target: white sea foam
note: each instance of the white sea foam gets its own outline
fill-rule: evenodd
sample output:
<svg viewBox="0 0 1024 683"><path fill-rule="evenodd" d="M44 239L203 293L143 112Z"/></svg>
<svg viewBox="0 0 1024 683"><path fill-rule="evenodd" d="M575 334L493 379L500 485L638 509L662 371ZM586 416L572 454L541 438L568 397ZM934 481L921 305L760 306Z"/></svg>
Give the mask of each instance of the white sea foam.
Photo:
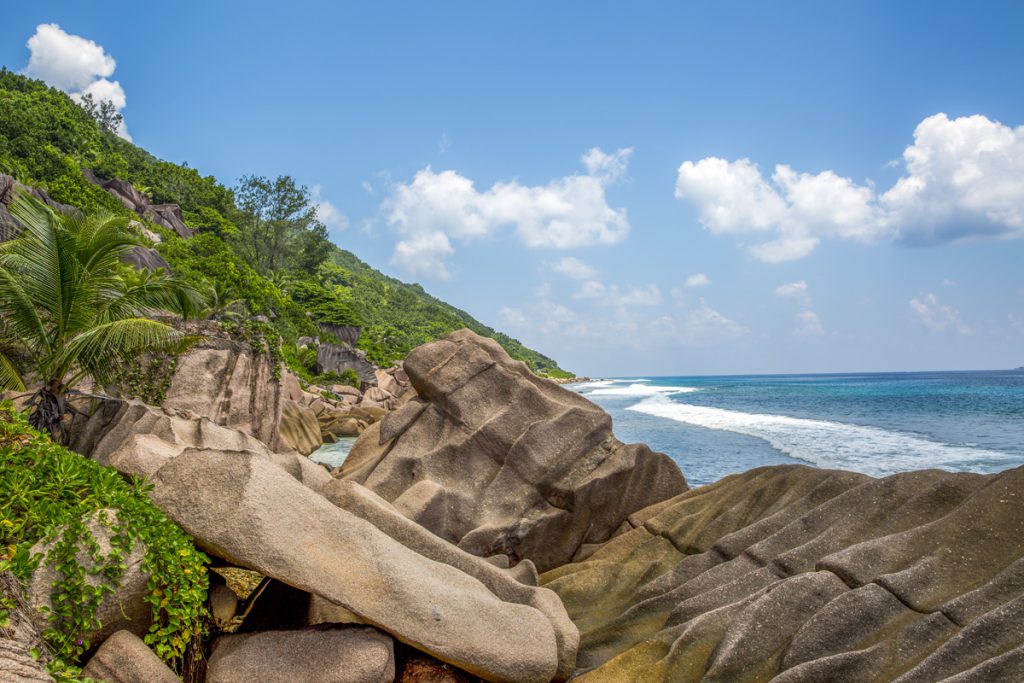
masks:
<svg viewBox="0 0 1024 683"><path fill-rule="evenodd" d="M674 386L655 386L639 383L633 383L626 386L605 386L585 392L584 395L622 397L646 397L670 395L694 392L700 390L696 387Z"/></svg>
<svg viewBox="0 0 1024 683"><path fill-rule="evenodd" d="M912 469L937 468L956 470L972 470L980 464L993 465L1013 458L1006 453L932 441L912 434L873 427L768 414L757 414L675 402L664 396L653 396L627 409L706 428L733 432L763 439L781 452L821 467L850 469L874 476L882 476Z"/></svg>

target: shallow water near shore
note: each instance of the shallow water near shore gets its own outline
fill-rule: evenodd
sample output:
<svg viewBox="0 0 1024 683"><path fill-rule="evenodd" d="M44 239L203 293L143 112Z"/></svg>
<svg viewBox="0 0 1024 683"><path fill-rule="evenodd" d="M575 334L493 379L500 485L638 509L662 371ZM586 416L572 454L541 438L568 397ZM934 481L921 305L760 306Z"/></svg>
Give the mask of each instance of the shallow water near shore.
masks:
<svg viewBox="0 0 1024 683"><path fill-rule="evenodd" d="M1024 371L980 371L763 376L618 378L567 386L600 405L612 415L616 437L626 442L642 442L673 457L692 485L708 484L726 475L765 465L797 463L856 471L878 477L902 471L930 468L983 473L999 471L1024 464Z"/></svg>
<svg viewBox="0 0 1024 683"><path fill-rule="evenodd" d="M329 466L333 468L340 466L344 461L358 437L339 437L335 443L328 444L324 444L309 456L312 460Z"/></svg>

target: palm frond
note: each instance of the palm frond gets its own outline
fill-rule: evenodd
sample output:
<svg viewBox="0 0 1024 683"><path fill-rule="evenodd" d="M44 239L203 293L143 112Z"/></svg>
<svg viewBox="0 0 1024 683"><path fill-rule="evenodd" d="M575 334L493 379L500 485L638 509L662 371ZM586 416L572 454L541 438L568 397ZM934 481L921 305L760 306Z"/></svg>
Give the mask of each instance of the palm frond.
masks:
<svg viewBox="0 0 1024 683"><path fill-rule="evenodd" d="M130 318L103 323L77 336L66 344L57 364L67 370L78 365L103 384L112 380L118 369L135 359L139 354L150 351L179 351L191 343L191 339L169 325L144 318Z"/></svg>
<svg viewBox="0 0 1024 683"><path fill-rule="evenodd" d="M4 354L0 353L0 389L20 391L24 391L26 387L17 370L8 358Z"/></svg>

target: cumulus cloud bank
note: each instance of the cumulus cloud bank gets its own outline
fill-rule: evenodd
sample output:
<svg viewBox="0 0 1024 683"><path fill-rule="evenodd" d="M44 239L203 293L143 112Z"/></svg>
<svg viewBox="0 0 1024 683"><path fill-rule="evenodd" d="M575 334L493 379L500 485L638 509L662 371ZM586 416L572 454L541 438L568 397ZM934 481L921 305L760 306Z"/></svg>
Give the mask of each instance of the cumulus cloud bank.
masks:
<svg viewBox="0 0 1024 683"><path fill-rule="evenodd" d="M807 256L825 239L843 239L866 243L889 239L918 245L975 238L1009 239L1024 236L1024 126L1013 128L979 115L951 119L942 112L923 120L914 131L914 141L903 153L905 173L890 189L878 195L872 184L859 184L830 170L815 174L801 173L781 163L767 179L749 158L730 161L716 157L683 162L678 171L675 195L695 206L701 224L714 234L763 234L768 239L748 248L755 258L769 263L798 259Z"/></svg>
<svg viewBox="0 0 1024 683"><path fill-rule="evenodd" d="M446 278L450 274L444 260L454 253L453 241L466 242L492 236L509 226L526 246L561 249L614 244L628 236L629 224L625 209L609 207L604 190L624 176L631 150L627 149L608 154L594 147L581 158L588 172L555 179L545 185L527 186L515 181L499 182L481 193L473 181L452 170L437 172L428 167L418 172L410 183L397 183L381 207L386 222L401 238L395 248L392 263L417 276Z"/></svg>
<svg viewBox="0 0 1024 683"><path fill-rule="evenodd" d="M107 100L120 112L126 105L126 96L120 82L109 80L116 68L116 62L100 45L83 37L66 33L58 24L38 24L35 34L26 42L30 52L29 62L24 71L27 75L41 80L68 93L75 101L80 101L86 95L91 95L96 102ZM123 138L132 140L123 121L117 132Z"/></svg>

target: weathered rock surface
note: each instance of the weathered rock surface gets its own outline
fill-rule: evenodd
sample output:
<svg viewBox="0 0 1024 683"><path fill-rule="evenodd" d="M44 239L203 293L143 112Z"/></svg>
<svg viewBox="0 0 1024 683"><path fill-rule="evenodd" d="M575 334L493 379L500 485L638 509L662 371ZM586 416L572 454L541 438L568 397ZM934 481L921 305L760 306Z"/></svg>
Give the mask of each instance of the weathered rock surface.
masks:
<svg viewBox="0 0 1024 683"><path fill-rule="evenodd" d="M275 450L288 448L279 432L283 394L280 382L274 380L274 361L269 353L254 349L247 343L209 336L181 356L163 404L167 408L190 411L195 414L208 417L218 424L240 430L252 435Z"/></svg>
<svg viewBox="0 0 1024 683"><path fill-rule="evenodd" d="M15 178L0 173L0 243L11 239L21 232L23 226L9 211L8 207L17 197L19 193L24 193L34 197L59 212L70 213L77 211L74 207L60 203L54 200L43 190L21 184Z"/></svg>
<svg viewBox="0 0 1024 683"><path fill-rule="evenodd" d="M118 631L105 640L83 669L83 675L107 683L179 683L179 678L139 637L127 631Z"/></svg>
<svg viewBox="0 0 1024 683"><path fill-rule="evenodd" d="M381 683L391 683L395 677L395 665L393 641L390 637L374 629L362 627L347 627L324 630L269 631L260 633L223 636L217 639L207 667L207 683Z"/></svg>
<svg viewBox="0 0 1024 683"><path fill-rule="evenodd" d="M152 204L149 197L135 188L130 182L116 178L105 180L98 177L91 170L83 169L83 174L90 182L101 187L106 190L116 198L127 208L141 217L165 228L172 230L182 237L192 237L193 231L185 224L180 207L176 204Z"/></svg>
<svg viewBox="0 0 1024 683"><path fill-rule="evenodd" d="M191 412L149 406L137 400L110 399L99 402L87 419L76 422L71 432L71 448L105 465L111 466L123 473L145 479L152 477L162 466L187 451L197 451L214 457L223 452L244 452L266 459L280 467L297 480L316 491L331 479L329 473L322 467L294 451L274 452L265 444L247 433L219 425L204 417L198 417Z"/></svg>
<svg viewBox="0 0 1024 683"><path fill-rule="evenodd" d="M325 323L319 323L318 326L320 330L332 336L340 342L354 349L361 335L361 327L353 325L337 325Z"/></svg>
<svg viewBox="0 0 1024 683"><path fill-rule="evenodd" d="M0 595L14 607L7 612L7 624L0 627L0 683L52 683L53 679L45 670L44 664L48 657L45 644L41 637L31 614L31 609L23 598L21 585L10 572L0 572ZM32 657L32 650L41 653L39 657Z"/></svg>
<svg viewBox="0 0 1024 683"><path fill-rule="evenodd" d="M412 540L392 538L386 531L314 493L263 458L241 453L221 453L215 457L189 450L162 467L154 477L153 501L197 540L198 544L211 554L322 597L349 610L406 643L472 673L497 681L547 681L568 675L564 663L574 660L576 633L553 593L508 581L489 584L451 564L437 560L410 547ZM518 603L518 596L529 594L534 604Z"/></svg>
<svg viewBox="0 0 1024 683"><path fill-rule="evenodd" d="M123 258L126 262L132 265L138 270L149 270L154 271L158 269L162 269L166 272L171 272L170 266L158 251L151 248L140 246L136 246Z"/></svg>
<svg viewBox="0 0 1024 683"><path fill-rule="evenodd" d="M558 671L560 678L567 677L574 668L578 637L577 629L568 618L563 607L554 594L547 590L538 590L536 571L529 560L525 560L512 569L502 569L488 561L460 550L404 516L386 501L365 487L351 481L333 480L319 490L322 495L341 508L369 522L391 538L424 557L457 569L479 581L490 591L504 601L531 606L544 614L552 625L560 657Z"/></svg>
<svg viewBox="0 0 1024 683"><path fill-rule="evenodd" d="M270 450L264 443L247 433L222 426L205 417L199 417L189 412L150 406L136 400L109 399L99 402L87 419L78 421L71 431L71 448L103 464L112 466L124 473L146 478L151 476L168 461L188 449L208 449L257 453L270 458Z"/></svg>
<svg viewBox="0 0 1024 683"><path fill-rule="evenodd" d="M513 361L496 342L463 330L411 351L403 366L417 394L362 435L343 466L340 474L373 490L418 523L476 556L506 554L515 561L529 557L541 571L568 562L582 547L607 541L629 514L687 490L683 475L669 458L642 445L624 445L612 436L610 416L581 396L533 375L523 362Z"/></svg>
<svg viewBox="0 0 1024 683"><path fill-rule="evenodd" d="M376 380L375 372L377 368L366 359L365 352L344 344L322 343L317 347L317 370L320 374L330 372L341 373L350 368L355 371L361 382L372 385Z"/></svg>
<svg viewBox="0 0 1024 683"><path fill-rule="evenodd" d="M321 446L323 442L319 423L316 413L310 409L292 400L285 400L282 404L282 413L279 428L281 436L285 444L304 455L308 455Z"/></svg>
<svg viewBox="0 0 1024 683"><path fill-rule="evenodd" d="M0 683L53 683L54 679L48 674L43 666L31 656L29 647L12 639L4 638L0 633Z"/></svg>
<svg viewBox="0 0 1024 683"><path fill-rule="evenodd" d="M796 466L755 469L688 492L629 517L632 530L609 541L586 560L542 574L541 581L560 595L583 636L578 664L584 681L859 681L1024 680L1024 467L989 476L921 470L874 480L864 475Z"/></svg>
<svg viewBox="0 0 1024 683"><path fill-rule="evenodd" d="M152 608L144 599L150 594L147 585L149 575L142 566L146 548L138 541L122 560L125 568L110 592L103 596L94 615L100 626L82 633L80 637L93 645L100 643L116 632L125 629L139 636L147 633L152 620ZM48 555L58 541L38 543L29 550L34 555L40 552L44 557L28 582L26 597L37 627L41 631L48 627L48 616L41 610L53 610L54 586L63 576L58 567L56 559L51 560ZM102 557L109 557L114 550L111 540L117 533L117 518L115 510L100 510L84 522L87 532L96 542ZM80 566L88 568L96 565L89 552L81 543L75 559ZM100 586L107 582L102 576L86 571L85 582L92 586Z"/></svg>

